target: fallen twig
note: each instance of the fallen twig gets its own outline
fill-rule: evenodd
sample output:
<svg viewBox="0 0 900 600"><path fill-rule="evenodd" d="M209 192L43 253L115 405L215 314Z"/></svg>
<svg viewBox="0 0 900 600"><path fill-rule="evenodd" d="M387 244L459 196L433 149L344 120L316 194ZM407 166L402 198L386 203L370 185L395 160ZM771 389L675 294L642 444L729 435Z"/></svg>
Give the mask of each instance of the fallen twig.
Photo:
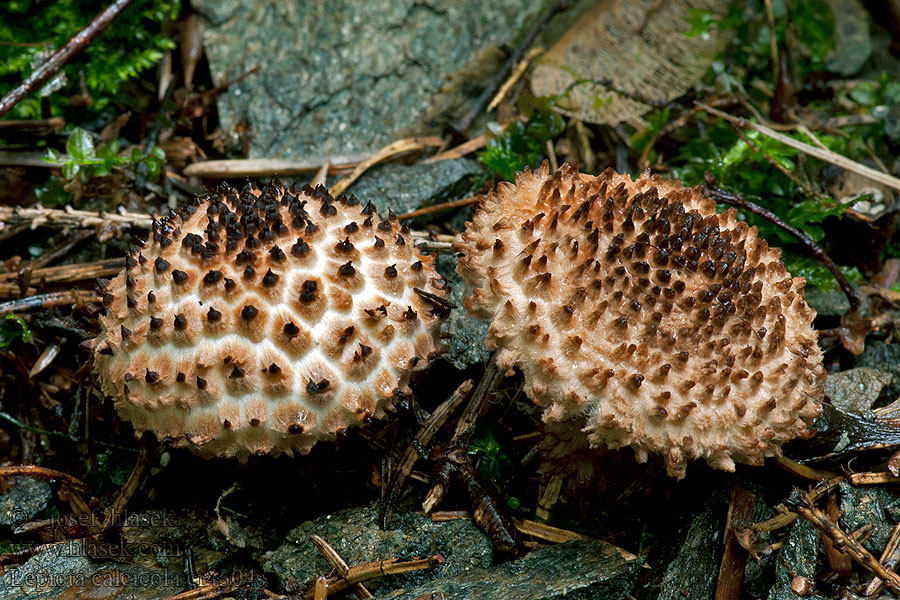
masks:
<svg viewBox="0 0 900 600"><path fill-rule="evenodd" d="M382 148L369 158L360 163L351 173L337 182L329 192L334 196L340 195L364 173L373 166L391 156L402 153L429 147L439 147L444 142L438 137L407 138L398 140Z"/></svg>
<svg viewBox="0 0 900 600"><path fill-rule="evenodd" d="M70 207L62 209L51 209L38 205L26 208L5 206L0 206L0 221L5 225L23 225L33 229L43 226L76 227L95 227L109 224L149 229L155 216L145 213L134 213L121 210L116 212L75 210Z"/></svg>
<svg viewBox="0 0 900 600"><path fill-rule="evenodd" d="M82 303L89 303L100 302L100 297L96 292L85 290L66 290L68 291L57 292L25 297L0 304L0 316L16 312L38 308L54 306L68 305Z"/></svg>
<svg viewBox="0 0 900 600"><path fill-rule="evenodd" d="M893 571L900 560L900 523L898 523L892 529L888 540L878 561L888 570ZM863 594L867 597L876 597L884 584L882 579L875 577L865 588Z"/></svg>
<svg viewBox="0 0 900 600"><path fill-rule="evenodd" d="M537 36L556 15L568 8L569 3L563 0L558 0L524 37L520 44L511 53L501 69L490 79L480 95L466 114L451 125L457 132L464 134L494 96L496 92L504 82L515 65L521 61L525 53Z"/></svg>
<svg viewBox="0 0 900 600"><path fill-rule="evenodd" d="M436 433L444 424L449 416L456 410L472 389L473 385L472 380L465 380L453 393L450 397L435 409L429 417L421 426L401 459L389 486L388 494L382 504L380 519L384 529L388 529L390 516L393 506L406 478L420 456L420 452L430 443Z"/></svg>
<svg viewBox="0 0 900 600"><path fill-rule="evenodd" d="M895 572L886 570L874 557L871 553L856 540L841 530L837 523L832 520L820 509L816 507L809 495L796 488L790 498L785 503L792 511L797 513L808 521L824 535L828 536L833 542L835 548L846 553L859 564L872 572L884 581L885 585L895 594L900 593L900 576Z"/></svg>
<svg viewBox="0 0 900 600"><path fill-rule="evenodd" d="M85 49L96 37L106 29L119 14L131 4L134 0L116 0L90 22L87 26L77 33L63 46L31 73L29 77L0 100L0 118L4 115L26 96L49 80L67 63L75 56Z"/></svg>
<svg viewBox="0 0 900 600"><path fill-rule="evenodd" d="M737 600L741 597L741 593L748 554L741 546L737 537L738 529L743 528L747 522L751 519L756 499L755 495L738 486L734 486L731 492L724 535L725 550L721 560L715 595L715 600Z"/></svg>
<svg viewBox="0 0 900 600"><path fill-rule="evenodd" d="M364 161L373 157L376 152L361 152L344 154L291 159L274 159L270 158L219 160L200 162L189 165L183 171L183 175L207 178L222 178L287 176L299 174L314 173L328 164L330 173L342 172L354 168Z"/></svg>
<svg viewBox="0 0 900 600"><path fill-rule="evenodd" d="M444 562L444 558L440 554L430 556L408 559L397 558L377 561L349 568L347 576L336 576L327 578L325 585L328 594L335 594L345 590L354 584L375 578L431 568ZM313 600L315 596L315 590L310 590L301 596L308 600Z"/></svg>
<svg viewBox="0 0 900 600"><path fill-rule="evenodd" d="M809 145L777 132L765 126L731 115L700 102L694 103L711 114L722 118L743 128L752 129L768 137L816 158L835 165L892 188L900 191L900 179L861 164L835 152Z"/></svg>
<svg viewBox="0 0 900 600"><path fill-rule="evenodd" d="M35 135L42 136L61 130L65 127L65 120L61 117L52 117L54 118L40 119L18 120L9 119L0 121L0 130L3 134L18 133L31 133Z"/></svg>
<svg viewBox="0 0 900 600"><path fill-rule="evenodd" d="M336 550L321 537L316 534L311 534L310 539L323 555L328 563L336 570L338 575L345 577L349 574L350 569L348 565ZM361 600L374 597L362 583L356 583L352 586L354 594Z"/></svg>
<svg viewBox="0 0 900 600"><path fill-rule="evenodd" d="M485 112L490 112L497 107L509 91L522 76L526 71L531 60L545 51L543 47L536 47L528 50L515 67L510 75L499 89L485 110Z"/></svg>
<svg viewBox="0 0 900 600"><path fill-rule="evenodd" d="M52 469L47 468L34 465L10 465L8 466L0 466L0 477L20 477L25 476L32 477L36 477L53 481L59 481L65 485L76 489L87 490L86 484L80 480L66 473Z"/></svg>
<svg viewBox="0 0 900 600"><path fill-rule="evenodd" d="M128 503L140 485L149 466L149 462L150 452L146 443L142 443L138 457L134 467L131 473L126 481L117 493L115 499L107 509L105 518L102 527L103 531L112 525L121 521L121 517Z"/></svg>
<svg viewBox="0 0 900 600"><path fill-rule="evenodd" d="M457 159L467 155L486 146L486 136L482 134L459 145L434 156L423 160L420 164L428 164L444 160L453 159Z"/></svg>
<svg viewBox="0 0 900 600"><path fill-rule="evenodd" d="M167 598L166 600L211 600L223 596L228 595L237 590L243 585L250 583L250 578L247 573L239 572L215 582L195 588Z"/></svg>

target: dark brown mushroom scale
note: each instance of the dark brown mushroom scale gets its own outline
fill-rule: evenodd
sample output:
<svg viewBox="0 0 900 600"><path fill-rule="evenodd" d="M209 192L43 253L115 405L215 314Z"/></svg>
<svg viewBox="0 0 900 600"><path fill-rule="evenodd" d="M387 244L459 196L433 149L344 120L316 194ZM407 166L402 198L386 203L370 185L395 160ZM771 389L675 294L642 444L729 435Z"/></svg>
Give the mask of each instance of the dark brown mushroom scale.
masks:
<svg viewBox="0 0 900 600"><path fill-rule="evenodd" d="M335 433L384 415L400 393L409 393L408 378L440 350L440 324L444 315L433 312L416 288L446 300L450 292L433 267L434 258L420 253L395 218L381 221L373 206L345 196L334 198L324 188L293 185L288 189L276 182L261 189L248 184L242 191L224 185L153 225L151 239L130 249L123 272L100 288L107 314L101 318L102 334L93 341L95 373L104 392L113 398L121 416L132 423L139 436L144 430L205 456L306 452L320 439L332 439ZM389 267L397 270L389 283L384 274ZM386 247L384 238L398 241Z"/></svg>
<svg viewBox="0 0 900 600"><path fill-rule="evenodd" d="M778 249L772 248L731 210L720 214L698 188L686 188L659 176L632 178L609 170L597 177L581 174L568 163L551 175L547 167L524 173L486 197L453 249L462 253L457 270L474 289L464 305L472 314L492 321L486 344L497 349L500 368L518 367L524 374L526 394L545 408L543 419L564 441L587 435L572 446L632 447L641 462L651 453L663 454L669 474L683 477L687 460L701 458L717 469L733 470L735 461L758 465L768 456L779 456L783 442L812 434L809 427L819 413L825 375L812 323L815 313L803 299L804 279L787 274ZM559 435L560 428L570 427L579 433Z"/></svg>

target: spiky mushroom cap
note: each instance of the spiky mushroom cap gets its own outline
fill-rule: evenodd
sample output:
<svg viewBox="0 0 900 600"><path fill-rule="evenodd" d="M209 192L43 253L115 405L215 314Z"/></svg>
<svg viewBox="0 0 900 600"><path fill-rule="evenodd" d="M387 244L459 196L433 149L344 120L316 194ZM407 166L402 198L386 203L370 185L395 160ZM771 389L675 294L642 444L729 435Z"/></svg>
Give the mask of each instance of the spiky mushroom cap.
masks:
<svg viewBox="0 0 900 600"><path fill-rule="evenodd" d="M651 453L663 453L669 473L682 478L688 459L703 458L713 467L733 471L735 461L759 465L766 456L778 455L783 441L811 435L808 427L819 412L825 374L812 321L815 315L802 298L803 278L792 278L781 262L780 250L757 238L757 229L737 220L734 209L717 215L713 201L660 176L632 178L609 170L596 177L579 173L576 166L568 163L551 176L546 163L538 171L519 174L514 185L503 183L482 201L481 208L453 248L462 253L457 270L474 289L465 306L474 315L492 321L486 343L497 350L501 368L517 367L524 373L526 394L545 408L543 419L550 423L584 418L586 434L593 446L632 447L641 462Z"/></svg>
<svg viewBox="0 0 900 600"><path fill-rule="evenodd" d="M107 285L102 299L108 314L100 319L102 332L92 343L95 352L94 369L104 392L113 397L121 417L132 422L138 434L147 430L180 446L187 446L202 456L305 452L317 441L373 417L381 419L397 394L409 392L408 377L438 356L440 323L446 312L440 301L450 295L445 281L433 268L434 258L422 254L393 214L381 221L371 203L363 206L353 197L332 198L323 187L284 188L276 183L259 190L249 185L240 193L226 185L154 225L152 237L143 247L132 247L122 272Z"/></svg>

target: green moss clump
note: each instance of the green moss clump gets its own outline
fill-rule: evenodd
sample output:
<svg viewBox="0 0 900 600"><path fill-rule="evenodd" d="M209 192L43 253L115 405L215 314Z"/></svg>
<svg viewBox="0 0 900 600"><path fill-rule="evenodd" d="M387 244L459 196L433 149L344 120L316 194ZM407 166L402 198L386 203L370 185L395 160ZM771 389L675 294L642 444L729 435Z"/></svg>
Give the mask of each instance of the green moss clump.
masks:
<svg viewBox="0 0 900 600"><path fill-rule="evenodd" d="M137 0L114 20L112 24L48 84L56 91L48 97L51 116L65 116L70 107L68 97L82 94L79 74L84 73L85 86L93 101L88 110L96 114L108 106L121 92L122 84L155 64L162 58L165 51L174 47L174 42L162 34L161 24L176 17L180 8L180 0ZM0 38L6 42L0 46L0 95L4 95L33 72L34 68L83 28L108 5L108 0L8 0L0 5ZM14 107L10 118L36 118L42 116L40 93L34 93Z"/></svg>

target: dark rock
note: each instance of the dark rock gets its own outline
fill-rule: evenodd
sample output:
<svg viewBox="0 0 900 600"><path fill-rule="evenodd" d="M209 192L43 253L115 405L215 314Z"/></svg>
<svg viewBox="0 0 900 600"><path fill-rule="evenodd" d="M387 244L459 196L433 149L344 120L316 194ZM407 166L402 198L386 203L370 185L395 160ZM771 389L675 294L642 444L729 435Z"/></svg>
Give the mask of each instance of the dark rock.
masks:
<svg viewBox="0 0 900 600"><path fill-rule="evenodd" d="M392 530L381 530L378 524L378 510L374 507L346 509L302 524L289 532L284 543L264 559L263 569L277 577L287 591L294 592L305 590L313 585L317 576L329 573L332 569L309 539L309 535L315 533L331 544L350 566L396 557L405 558L441 554L446 561L431 569L392 576L366 583L371 590L381 589L386 591L412 587L438 577L452 577L474 568L485 567L491 563L493 550L490 542L471 521L459 519L436 524L425 516L413 513L395 515L391 522Z"/></svg>
<svg viewBox="0 0 900 600"><path fill-rule="evenodd" d="M887 514L892 509L900 508L900 499L886 487L876 486L867 486L855 487L846 482L840 482L840 507L842 514L839 520L839 524L844 531L849 533L855 531L864 525L869 524L874 527L873 533L862 544L876 556L880 555L886 545L894 524L887 520Z"/></svg>
<svg viewBox="0 0 900 600"><path fill-rule="evenodd" d="M869 13L859 0L825 0L829 6L834 17L835 29L834 36L836 45L825 55L825 65L830 72L845 76L857 74L873 53L873 43L869 31L871 24Z"/></svg>
<svg viewBox="0 0 900 600"><path fill-rule="evenodd" d="M454 255L442 255L438 257L437 266L438 272L450 281L452 288L449 300L457 306L445 322L442 329L443 333L449 336L446 342L447 348L443 356L447 360L455 367L461 370L473 364L486 361L489 357L491 352L484 345L490 323L470 316L463 307L463 299L467 294L465 281L455 271L457 260Z"/></svg>
<svg viewBox="0 0 900 600"><path fill-rule="evenodd" d="M16 477L0 498L0 525L14 525L32 519L37 513L46 508L47 503L51 496L50 483L34 477Z"/></svg>
<svg viewBox="0 0 900 600"><path fill-rule="evenodd" d="M410 212L418 208L464 197L471 191L473 180L482 174L482 169L476 161L470 159L441 160L430 164L405 165L392 163L380 165L368 171L348 189L346 193L355 195L364 203L370 199L376 206L382 217L386 216L389 207L396 215Z"/></svg>
<svg viewBox="0 0 900 600"><path fill-rule="evenodd" d="M863 353L854 358L854 367L870 367L892 375L893 381L884 392L888 398L895 399L900 395L900 344L885 344L884 342L871 340L867 342Z"/></svg>
<svg viewBox="0 0 900 600"><path fill-rule="evenodd" d="M422 597L441 597L456 600L505 600L509 599L550 600L621 600L634 587L642 559L622 553L618 548L597 540L583 539L548 547L531 553L523 558L488 568L477 569L449 578L434 581L410 590L379 596L382 600L412 600Z"/></svg>
<svg viewBox="0 0 900 600"><path fill-rule="evenodd" d="M718 555L721 547L721 539L727 507L727 496L723 493L716 493L710 499L701 513L694 518L674 560L670 562L662 578L658 600L682 600L689 597L694 600L710 600L714 597L719 565Z"/></svg>
<svg viewBox="0 0 900 600"><path fill-rule="evenodd" d="M825 385L825 393L832 403L841 410L862 413L869 411L881 396L883 390L893 382L893 375L871 368L863 367L835 373L829 373Z"/></svg>
<svg viewBox="0 0 900 600"><path fill-rule="evenodd" d="M817 594L802 596L795 593L791 586L795 578L804 578L811 583L815 583L817 560L821 544L818 531L805 519L800 519L791 526L788 536L779 552L776 562L775 583L770 589L768 600L800 600L804 598L814 600L828 600Z"/></svg>
<svg viewBox="0 0 900 600"><path fill-rule="evenodd" d="M826 290L813 286L809 286L804 289L804 297L809 306L814 309L819 317L840 317L849 310L849 302L845 294L839 289Z"/></svg>
<svg viewBox="0 0 900 600"><path fill-rule="evenodd" d="M149 569L126 563L94 564L88 557L89 553L81 541L70 541L63 544L53 546L32 557L22 565L10 569L0 577L0 600L18 600L22 598L33 600L73 600L85 598L99 599L112 598L126 598L130 600L152 600L177 594L185 589L181 569Z"/></svg>
<svg viewBox="0 0 900 600"><path fill-rule="evenodd" d="M419 0L375 0L368 2L333 0L276 3L260 0L195 0L194 7L211 19L204 38L214 80L218 85L259 65L260 71L233 85L217 99L223 128L232 131L241 120L250 124L252 157L287 157L374 149L408 134L440 132L441 126L466 110L466 99L476 96L506 57L497 47L514 44L545 13L552 0L524 3L517 0L434 2Z"/></svg>

